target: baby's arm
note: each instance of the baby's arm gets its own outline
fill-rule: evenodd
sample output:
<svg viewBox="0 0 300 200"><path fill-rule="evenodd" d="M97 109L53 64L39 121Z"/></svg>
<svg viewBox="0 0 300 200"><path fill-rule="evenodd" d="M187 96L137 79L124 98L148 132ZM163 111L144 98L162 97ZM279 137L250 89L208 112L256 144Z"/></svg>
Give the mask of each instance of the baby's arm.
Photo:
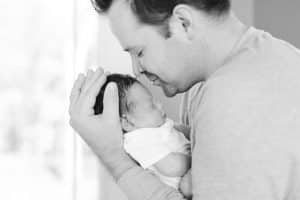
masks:
<svg viewBox="0 0 300 200"><path fill-rule="evenodd" d="M153 165L160 173L166 176L173 177L181 177L185 175L190 168L191 166L191 157L182 153L173 152L168 155Z"/></svg>

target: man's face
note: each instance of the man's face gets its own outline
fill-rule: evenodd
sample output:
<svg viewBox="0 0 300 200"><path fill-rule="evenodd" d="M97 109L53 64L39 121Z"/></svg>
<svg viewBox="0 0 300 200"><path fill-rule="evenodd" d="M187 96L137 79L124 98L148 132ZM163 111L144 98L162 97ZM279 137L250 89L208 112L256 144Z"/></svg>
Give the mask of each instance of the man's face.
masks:
<svg viewBox="0 0 300 200"><path fill-rule="evenodd" d="M133 70L136 76L143 74L155 85L160 86L163 90L166 96L170 97L176 95L177 93L186 91L191 85L191 79L188 70L188 66L191 60L189 56L189 51L187 48L186 41L176 35L174 35L167 39L160 33L158 32L158 28L150 25L143 25L138 22L137 18L133 13L127 0L115 0L109 11L108 16L113 33L118 39L122 47L129 52L132 59Z"/></svg>
<svg viewBox="0 0 300 200"><path fill-rule="evenodd" d="M149 91L149 90L139 83L136 83L132 85L128 91L127 96L127 101L130 106L129 111L126 115L127 115L127 119L132 123L134 129L139 128L153 128L161 126L165 121L166 117L166 115L162 108L161 104L154 100L153 97Z"/></svg>

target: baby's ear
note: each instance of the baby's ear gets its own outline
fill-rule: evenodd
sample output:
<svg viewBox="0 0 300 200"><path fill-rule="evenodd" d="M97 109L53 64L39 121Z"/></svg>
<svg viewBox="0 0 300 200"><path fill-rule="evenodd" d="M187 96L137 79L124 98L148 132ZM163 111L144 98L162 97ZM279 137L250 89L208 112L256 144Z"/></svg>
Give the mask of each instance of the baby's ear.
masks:
<svg viewBox="0 0 300 200"><path fill-rule="evenodd" d="M127 116L123 115L125 116L121 116L120 119L121 119L121 123L123 130L125 130L127 132L134 130L134 125L128 120Z"/></svg>

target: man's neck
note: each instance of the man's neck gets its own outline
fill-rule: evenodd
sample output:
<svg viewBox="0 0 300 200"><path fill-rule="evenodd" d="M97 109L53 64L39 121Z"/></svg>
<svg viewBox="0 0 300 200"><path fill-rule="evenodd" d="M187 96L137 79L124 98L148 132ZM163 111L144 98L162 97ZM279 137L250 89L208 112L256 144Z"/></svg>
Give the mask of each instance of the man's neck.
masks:
<svg viewBox="0 0 300 200"><path fill-rule="evenodd" d="M206 40L208 44L209 50L208 54L209 58L207 64L207 68L205 77L206 79L210 76L221 67L232 54L237 47L237 45L245 33L248 28L242 22L237 19L233 13L230 13L222 23L213 25L206 33Z"/></svg>

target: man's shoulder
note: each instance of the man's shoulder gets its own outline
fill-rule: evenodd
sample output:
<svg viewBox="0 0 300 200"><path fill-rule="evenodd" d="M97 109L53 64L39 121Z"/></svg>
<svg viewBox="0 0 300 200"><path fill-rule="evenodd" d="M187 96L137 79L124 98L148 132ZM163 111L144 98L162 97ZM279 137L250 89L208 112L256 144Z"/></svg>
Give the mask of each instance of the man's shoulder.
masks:
<svg viewBox="0 0 300 200"><path fill-rule="evenodd" d="M282 101L286 101L290 98L295 99L295 90L300 90L300 80L297 76L300 72L300 54L298 50L287 43L277 39L265 32L259 31L242 43L238 51L233 56L208 78L206 82L199 87L194 88L189 94L193 97L189 99L191 103L190 110L193 113L197 112L201 114L201 110L206 109L218 111L217 107L223 107L220 111L226 112L230 110L224 108L241 109L254 108L258 109L265 105L269 106L275 100Z"/></svg>
<svg viewBox="0 0 300 200"><path fill-rule="evenodd" d="M259 63L251 65L251 63L245 63L242 65L236 66L231 70L227 70L212 77L202 86L201 91L195 95L193 105L191 110L194 114L207 115L229 115L229 113L233 113L237 114L236 117L245 116L250 112L255 112L260 113L264 112L275 113L272 108L276 107L276 114L286 113L287 106L293 106L298 109L299 108L300 94L295 91L300 91L300 80L298 76L300 69L295 63L288 63L285 65L282 63Z"/></svg>
<svg viewBox="0 0 300 200"><path fill-rule="evenodd" d="M277 39L266 33L265 36L247 44L232 58L222 66L208 79L203 87L204 91L202 95L212 98L221 99L224 101L235 102L235 99L240 100L250 96L252 97L257 96L262 98L266 98L273 95L275 93L285 93L286 90L292 87L291 82L295 89L300 89L300 80L297 76L300 72L300 51L286 42Z"/></svg>

